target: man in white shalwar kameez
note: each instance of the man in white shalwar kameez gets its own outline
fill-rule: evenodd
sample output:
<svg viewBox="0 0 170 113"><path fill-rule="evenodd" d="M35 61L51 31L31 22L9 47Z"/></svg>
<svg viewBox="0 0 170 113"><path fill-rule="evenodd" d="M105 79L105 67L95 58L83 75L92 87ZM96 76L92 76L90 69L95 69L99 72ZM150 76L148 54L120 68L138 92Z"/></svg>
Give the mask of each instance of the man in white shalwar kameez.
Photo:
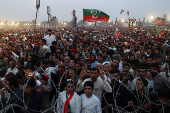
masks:
<svg viewBox="0 0 170 113"><path fill-rule="evenodd" d="M46 41L49 47L52 46L52 42L55 41L56 41L56 39L54 35L52 35L52 30L50 28L48 31L48 35L43 38L46 40Z"/></svg>
<svg viewBox="0 0 170 113"><path fill-rule="evenodd" d="M91 68L90 75L91 78L88 78L83 81L83 77L84 77L86 72L82 71L80 75L80 78L77 85L76 91L79 92L83 90L83 86L86 81L92 81L94 83L94 87L93 94L99 98L101 102L102 98L102 91L111 92L112 92L112 89L109 83L105 80L104 73L102 72L100 72L100 78L98 78L99 76L99 70L96 68Z"/></svg>
<svg viewBox="0 0 170 113"><path fill-rule="evenodd" d="M93 82L89 81L87 81L86 83L85 81L84 88L84 92L86 93L81 95L82 109L82 113L102 113L101 104L101 103L98 97L93 94L94 85Z"/></svg>
<svg viewBox="0 0 170 113"><path fill-rule="evenodd" d="M67 79L67 82L66 91L61 92L58 97L57 108L57 113L80 113L81 111L81 99L79 95L75 92L74 91L74 84L72 80L71 79Z"/></svg>

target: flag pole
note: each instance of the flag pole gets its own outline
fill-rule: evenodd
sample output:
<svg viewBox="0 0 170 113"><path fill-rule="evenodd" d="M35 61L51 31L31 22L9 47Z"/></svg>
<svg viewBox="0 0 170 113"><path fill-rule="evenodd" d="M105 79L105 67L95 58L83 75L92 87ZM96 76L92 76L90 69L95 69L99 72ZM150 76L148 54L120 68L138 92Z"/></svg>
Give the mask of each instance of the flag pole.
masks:
<svg viewBox="0 0 170 113"><path fill-rule="evenodd" d="M83 34L84 30L84 11L83 12L83 21L82 34L82 40L84 38ZM84 8L82 9L84 10Z"/></svg>

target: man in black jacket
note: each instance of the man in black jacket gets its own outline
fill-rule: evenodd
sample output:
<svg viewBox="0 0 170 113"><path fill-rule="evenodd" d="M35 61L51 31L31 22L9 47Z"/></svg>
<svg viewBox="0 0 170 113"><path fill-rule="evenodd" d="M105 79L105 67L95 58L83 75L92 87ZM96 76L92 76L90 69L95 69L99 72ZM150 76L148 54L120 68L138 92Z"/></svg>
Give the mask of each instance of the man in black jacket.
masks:
<svg viewBox="0 0 170 113"><path fill-rule="evenodd" d="M152 103L149 104L148 102L148 107L151 108L151 112L149 113L170 113L170 88L163 88L165 89L161 89L157 92L150 92L149 94L149 98Z"/></svg>
<svg viewBox="0 0 170 113"><path fill-rule="evenodd" d="M22 98L23 100L22 96L23 92L20 88L19 90L19 86L17 78L13 73L10 73L6 75L5 78L4 82L8 88L9 89L5 88L2 90L1 91L1 101L2 103L0 105L0 109L4 109L3 110L7 112L5 113L12 113L14 111L16 113L23 113L21 109L21 108L23 105ZM5 91L9 91L7 92L11 93L11 95L8 101L7 100L5 97ZM8 110L8 108L11 104L12 107L10 107ZM15 104L15 106L12 106L13 105ZM19 105L21 107L18 107ZM18 106L16 106L17 104Z"/></svg>
<svg viewBox="0 0 170 113"><path fill-rule="evenodd" d="M105 113L117 113L118 111L127 112L123 109L126 105L127 107L128 97L129 99L128 95L129 93L128 88L127 88L123 85L119 83L120 78L119 73L121 72L117 69L112 69L110 72L111 75L110 76L112 89L112 93L107 93L107 92L103 94L104 96L102 102L102 106L106 108L104 108Z"/></svg>
<svg viewBox="0 0 170 113"><path fill-rule="evenodd" d="M145 79L138 78L136 82L136 90L132 90L130 93L129 98L129 100L127 104L128 106L127 110L130 112L135 111L137 113L146 113L150 111L146 111L150 109L147 108L148 99L147 96L147 92L144 92L147 90L145 90L148 84L148 81Z"/></svg>
<svg viewBox="0 0 170 113"><path fill-rule="evenodd" d="M33 77L31 77L25 85L26 87L25 86L24 100L26 104L27 108L26 113L40 113L42 99L41 95L37 92L36 92L35 88L36 84L36 82L35 82Z"/></svg>

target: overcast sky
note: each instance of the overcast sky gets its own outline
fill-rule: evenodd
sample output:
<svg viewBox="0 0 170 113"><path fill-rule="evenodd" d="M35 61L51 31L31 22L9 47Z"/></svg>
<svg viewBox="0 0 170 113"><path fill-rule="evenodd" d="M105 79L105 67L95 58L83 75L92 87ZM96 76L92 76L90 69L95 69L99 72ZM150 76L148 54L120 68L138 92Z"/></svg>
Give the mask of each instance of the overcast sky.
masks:
<svg viewBox="0 0 170 113"><path fill-rule="evenodd" d="M147 20L151 21L151 15L155 15L157 17L163 17L163 14L167 14L167 16L170 21L170 0L41 0L41 5L39 10L38 19L39 24L40 22L48 19L47 16L47 6L51 6L51 10L52 16L56 16L59 20L64 20L69 21L73 18L72 17L71 13L74 8L76 10L76 14L78 21L83 19L83 8L86 9L97 9L103 11L109 15L110 15L110 20L115 20L116 16L119 19L128 19L127 12L128 9L130 13L129 17L139 19L139 18L142 20L144 16ZM35 6L36 0L0 0L0 20L17 21L30 21L34 19L35 19L35 14L36 10ZM122 14L120 14L120 12L123 8L126 11Z"/></svg>

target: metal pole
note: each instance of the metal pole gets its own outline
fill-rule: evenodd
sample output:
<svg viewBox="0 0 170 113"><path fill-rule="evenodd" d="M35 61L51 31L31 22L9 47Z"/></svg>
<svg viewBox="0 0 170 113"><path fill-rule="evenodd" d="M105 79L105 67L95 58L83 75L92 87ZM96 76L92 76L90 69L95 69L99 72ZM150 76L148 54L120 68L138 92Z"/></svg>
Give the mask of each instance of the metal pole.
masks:
<svg viewBox="0 0 170 113"><path fill-rule="evenodd" d="M48 28L49 26L49 14L48 16Z"/></svg>

